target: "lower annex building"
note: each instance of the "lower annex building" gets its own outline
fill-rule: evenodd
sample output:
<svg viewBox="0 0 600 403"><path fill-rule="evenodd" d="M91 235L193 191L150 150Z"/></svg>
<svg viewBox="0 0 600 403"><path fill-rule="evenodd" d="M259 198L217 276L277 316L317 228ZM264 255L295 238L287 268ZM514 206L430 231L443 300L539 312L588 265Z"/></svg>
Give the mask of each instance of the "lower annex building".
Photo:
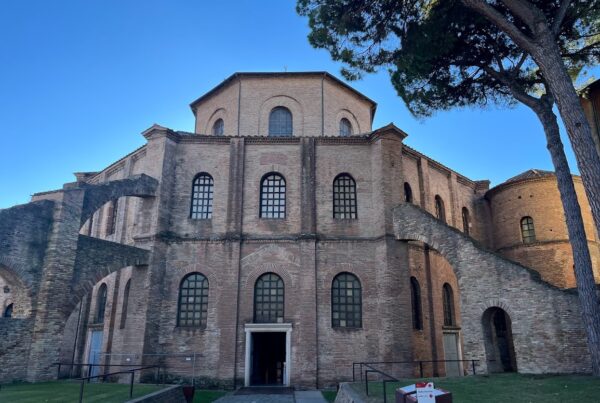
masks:
<svg viewBox="0 0 600 403"><path fill-rule="evenodd" d="M231 386L276 384L307 388L321 387L351 378L353 361L441 361L425 364L426 375L459 375L471 370L470 365L448 360L475 359L478 372L587 372L590 366L575 287L572 256L555 177L550 171L529 170L489 190L489 181L469 179L403 144L407 134L392 124L373 130L376 103L326 72L298 73L236 73L190 105L196 118L194 133L175 131L155 124L143 133L146 144L99 172L76 173L77 181L59 190L35 194L31 203L0 211L0 303L5 317L0 320L1 381L47 379L57 376L53 362L98 363L91 373L111 372L111 365L161 364L171 378L194 376L201 382ZM585 222L596 279L600 279L600 254L598 236L579 176L574 178ZM417 364L405 363L393 369L408 376L418 374Z"/></svg>

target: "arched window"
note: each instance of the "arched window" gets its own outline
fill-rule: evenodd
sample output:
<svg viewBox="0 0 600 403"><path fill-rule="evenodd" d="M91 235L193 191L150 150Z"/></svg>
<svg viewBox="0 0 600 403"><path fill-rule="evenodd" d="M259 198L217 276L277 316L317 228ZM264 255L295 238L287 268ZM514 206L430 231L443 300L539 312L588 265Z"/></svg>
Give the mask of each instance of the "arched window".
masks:
<svg viewBox="0 0 600 403"><path fill-rule="evenodd" d="M362 327L362 304L361 285L359 280L355 275L348 273L341 273L336 276L333 281L331 299L332 297L332 327L341 327L358 328Z"/></svg>
<svg viewBox="0 0 600 403"><path fill-rule="evenodd" d="M442 199L439 195L435 195L435 209L436 217L441 220L445 222L446 222L445 210L444 203Z"/></svg>
<svg viewBox="0 0 600 403"><path fill-rule="evenodd" d="M122 305L121 317L120 322L120 329L126 328L125 327L127 318L128 304L130 289L131 280L128 280L124 289Z"/></svg>
<svg viewBox="0 0 600 403"><path fill-rule="evenodd" d="M190 217L193 219L208 219L212 218L213 204L213 192L214 182L212 176L207 173L200 173L194 178L193 183L191 208Z"/></svg>
<svg viewBox="0 0 600 403"><path fill-rule="evenodd" d="M10 303L5 309L3 315L3 317L7 318L11 318L12 317L13 307L13 303Z"/></svg>
<svg viewBox="0 0 600 403"><path fill-rule="evenodd" d="M178 310L177 321L177 326L184 327L205 327L207 320L208 297L209 287L208 281L206 277L200 273L195 272L189 274L184 277L180 285L179 292Z"/></svg>
<svg viewBox="0 0 600 403"><path fill-rule="evenodd" d="M420 290L420 286L418 280L414 277L410 277L411 289L412 314L413 329L418 330L423 330L422 318L421 295Z"/></svg>
<svg viewBox="0 0 600 403"><path fill-rule="evenodd" d="M404 189L405 201L409 203L413 203L413 196L411 187L409 183L405 181L404 185Z"/></svg>
<svg viewBox="0 0 600 403"><path fill-rule="evenodd" d="M341 118L339 126L339 130L340 136L345 137L350 136L353 134L353 130L352 125L348 119L346 118Z"/></svg>
<svg viewBox="0 0 600 403"><path fill-rule="evenodd" d="M104 323L105 310L107 297L107 287L105 283L103 283L98 290L97 294L96 305L96 317L95 323Z"/></svg>
<svg viewBox="0 0 600 403"><path fill-rule="evenodd" d="M118 198L110 202L107 210L106 229L106 235L110 235L115 233L116 229L117 222L118 204Z"/></svg>
<svg viewBox="0 0 600 403"><path fill-rule="evenodd" d="M466 207L462 207L462 214L463 232L467 235L471 234L470 233L470 216L469 211Z"/></svg>
<svg viewBox="0 0 600 403"><path fill-rule="evenodd" d="M536 241L536 239L533 217L527 216L522 218L520 222L521 226L521 231L523 243L531 243Z"/></svg>
<svg viewBox="0 0 600 403"><path fill-rule="evenodd" d="M444 324L446 326L456 326L455 317L454 302L453 291L451 287L447 282L443 286L443 302Z"/></svg>
<svg viewBox="0 0 600 403"><path fill-rule="evenodd" d="M218 136L223 135L224 133L224 123L223 119L220 119L220 118L214 122L212 129L212 134Z"/></svg>
<svg viewBox="0 0 600 403"><path fill-rule="evenodd" d="M254 294L254 323L282 323L284 316L284 284L282 279L276 273L266 273L259 277L255 283Z"/></svg>
<svg viewBox="0 0 600 403"><path fill-rule="evenodd" d="M280 106L273 109L270 114L269 119L269 136L280 137L292 136L293 132L292 115L289 109Z"/></svg>
<svg viewBox="0 0 600 403"><path fill-rule="evenodd" d="M284 177L276 173L270 173L265 175L261 181L260 206L260 218L285 218L286 214L286 183Z"/></svg>
<svg viewBox="0 0 600 403"><path fill-rule="evenodd" d="M333 180L333 217L337 219L357 219L357 207L356 184L353 178L347 174L340 174Z"/></svg>

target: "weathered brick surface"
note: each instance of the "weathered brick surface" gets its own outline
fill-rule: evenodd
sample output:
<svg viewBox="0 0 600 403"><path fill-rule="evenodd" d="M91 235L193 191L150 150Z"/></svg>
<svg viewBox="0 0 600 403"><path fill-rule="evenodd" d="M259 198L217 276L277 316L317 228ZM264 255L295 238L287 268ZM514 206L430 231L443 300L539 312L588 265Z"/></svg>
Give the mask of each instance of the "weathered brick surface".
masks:
<svg viewBox="0 0 600 403"><path fill-rule="evenodd" d="M22 331L24 336L18 347L28 359L27 374L15 366L12 372L30 380L51 378L56 371L49 366L57 358L88 362L91 331L102 330L103 364L163 364L169 378L196 378L200 384L242 385L246 371L246 325L253 323L254 285L260 275L273 271L283 279L285 290L284 323L291 324L291 384L299 388L320 387L351 379L352 361L444 360L443 333L457 332L463 358L480 359L480 371L487 369L482 327L483 312L496 305L511 315L518 369L524 372L581 372L589 369L576 296L540 280L538 273L484 250L491 249L540 271L542 278L562 287L571 284L570 256L554 181L521 183L489 191L489 181L472 181L402 144L406 134L389 125L370 134L373 103L324 76L249 77L233 81L196 105L196 133L209 133L216 118L225 119L225 136L183 133L155 125L143 133L148 143L100 172L77 175L79 181L61 190L34 195L34 203L0 211L0 276L10 284L17 317L29 319L19 325L0 326L9 341ZM331 327L331 287L334 276L347 271L361 279L363 326L354 330ZM176 323L179 286L185 274L201 272L209 281L208 320L204 328L181 328ZM259 218L260 179L267 173L276 171L286 179L286 219ZM333 219L333 179L340 173L351 174L357 183L357 220ZM190 220L192 181L202 171L214 178L213 218ZM294 138L265 137L269 110L282 104L294 112ZM535 214L543 243L523 248L517 239L519 214ZM423 330L412 329L410 276L416 276L421 286ZM443 326L442 287L447 282L453 289L457 326ZM103 283L108 289L104 320L97 324L98 290ZM447 226L432 217L436 194L444 200ZM359 129L349 138L338 137L340 118L347 118ZM398 376L416 376L416 365L393 368ZM463 235L462 208L470 210L469 237ZM404 204L404 181L411 185L414 206ZM444 364L425 367L426 374L445 374ZM18 361L11 350L0 350L9 356L7 374ZM588 229L592 223L587 203L581 198ZM516 191L536 195L526 201L512 196ZM598 237L591 226L590 247L597 246ZM117 218L113 234L108 231L113 216ZM131 285L125 313L125 286ZM114 199L118 198L118 208L111 212ZM592 251L597 269L599 253Z"/></svg>

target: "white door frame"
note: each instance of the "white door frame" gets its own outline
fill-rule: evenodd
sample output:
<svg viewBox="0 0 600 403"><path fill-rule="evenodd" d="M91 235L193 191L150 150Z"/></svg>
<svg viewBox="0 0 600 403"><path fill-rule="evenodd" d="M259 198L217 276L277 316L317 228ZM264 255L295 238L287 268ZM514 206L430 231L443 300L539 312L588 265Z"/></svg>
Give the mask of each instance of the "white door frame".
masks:
<svg viewBox="0 0 600 403"><path fill-rule="evenodd" d="M252 339L252 333L257 332L286 332L286 361L284 364L284 381L283 379L284 386L290 386L291 362L291 339L292 323L253 323L251 324L245 324L246 341L245 346L245 379L244 383L246 387L250 386L251 359Z"/></svg>

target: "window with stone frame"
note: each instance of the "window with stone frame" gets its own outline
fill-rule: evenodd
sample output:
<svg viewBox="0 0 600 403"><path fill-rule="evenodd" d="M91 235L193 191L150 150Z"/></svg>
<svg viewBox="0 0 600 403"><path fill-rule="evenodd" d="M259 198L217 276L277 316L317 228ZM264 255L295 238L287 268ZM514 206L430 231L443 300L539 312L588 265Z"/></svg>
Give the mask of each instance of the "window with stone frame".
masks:
<svg viewBox="0 0 600 403"><path fill-rule="evenodd" d="M444 325L447 326L456 326L455 316L454 299L452 287L447 283L443 284L443 303Z"/></svg>
<svg viewBox="0 0 600 403"><path fill-rule="evenodd" d="M193 179L192 196L190 214L190 218L195 219L211 219L213 210L214 181L211 175L207 173L200 173Z"/></svg>
<svg viewBox="0 0 600 403"><path fill-rule="evenodd" d="M351 122L346 118L342 118L340 121L339 126L339 133L341 137L347 137L352 135L353 134L353 130Z"/></svg>
<svg viewBox="0 0 600 403"><path fill-rule="evenodd" d="M208 279L201 273L196 272L186 275L182 280L179 289L179 295L177 319L177 326L184 327L205 328L207 323L208 298L209 292L209 286Z"/></svg>
<svg viewBox="0 0 600 403"><path fill-rule="evenodd" d="M436 217L440 220L444 222L446 222L445 208L443 200L439 195L435 195L435 209Z"/></svg>
<svg viewBox="0 0 600 403"><path fill-rule="evenodd" d="M531 243L536 241L536 238L533 218L529 216L524 216L520 222L522 239L523 243Z"/></svg>
<svg viewBox="0 0 600 403"><path fill-rule="evenodd" d="M109 204L107 209L106 228L106 235L111 235L115 233L117 224L118 207L118 203L119 199L113 199Z"/></svg>
<svg viewBox="0 0 600 403"><path fill-rule="evenodd" d="M254 323L283 323L284 317L284 282L276 273L267 273L260 276L255 283L254 292Z"/></svg>
<svg viewBox="0 0 600 403"><path fill-rule="evenodd" d="M122 304L121 316L120 321L120 329L126 328L125 327L127 318L128 308L128 303L130 291L131 279L129 279L126 284L124 290Z"/></svg>
<svg viewBox="0 0 600 403"><path fill-rule="evenodd" d="M223 119L219 118L214 123L212 129L212 134L216 136L220 136L224 134L224 123Z"/></svg>
<svg viewBox="0 0 600 403"><path fill-rule="evenodd" d="M331 292L332 314L332 327L337 328L362 328L362 292L360 282L356 276L350 273L340 273L333 280Z"/></svg>
<svg viewBox="0 0 600 403"><path fill-rule="evenodd" d="M96 310L95 323L99 324L104 322L105 311L107 298L107 285L104 283L102 283L98 290L96 300Z"/></svg>
<svg viewBox="0 0 600 403"><path fill-rule="evenodd" d="M409 183L407 182L404 183L404 188L405 202L412 203L413 203L413 195L411 187Z"/></svg>
<svg viewBox="0 0 600 403"><path fill-rule="evenodd" d="M410 280L411 285L412 319L413 329L418 330L422 330L423 328L422 316L421 295L420 286L418 281L415 277L411 277Z"/></svg>
<svg viewBox="0 0 600 403"><path fill-rule="evenodd" d="M286 182L283 176L277 173L268 173L261 179L260 198L260 205L259 218L285 219L286 215Z"/></svg>
<svg viewBox="0 0 600 403"><path fill-rule="evenodd" d="M463 231L466 235L470 235L470 215L469 211L466 207L462 207L462 217Z"/></svg>
<svg viewBox="0 0 600 403"><path fill-rule="evenodd" d="M292 114L288 108L280 106L275 108L270 112L269 119L269 136L276 137L285 137L292 136L293 132L293 125Z"/></svg>
<svg viewBox="0 0 600 403"><path fill-rule="evenodd" d="M343 174L336 176L333 182L333 217L336 219L357 219L357 206L356 183L354 179L348 174Z"/></svg>

